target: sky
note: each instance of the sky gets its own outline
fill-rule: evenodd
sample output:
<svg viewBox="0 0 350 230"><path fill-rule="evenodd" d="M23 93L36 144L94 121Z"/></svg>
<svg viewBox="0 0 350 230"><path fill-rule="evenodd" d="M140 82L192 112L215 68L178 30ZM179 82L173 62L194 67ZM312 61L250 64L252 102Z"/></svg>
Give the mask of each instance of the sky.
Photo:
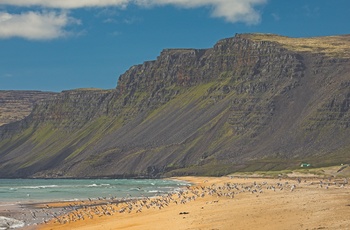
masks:
<svg viewBox="0 0 350 230"><path fill-rule="evenodd" d="M116 87L119 76L132 66L151 60L155 60L162 50L168 48L211 48L218 40L233 36L237 33L271 33L294 37L308 37L350 34L350 0L344 0L0 0L0 90L36 90L57 92L79 88L94 88L111 89Z"/></svg>

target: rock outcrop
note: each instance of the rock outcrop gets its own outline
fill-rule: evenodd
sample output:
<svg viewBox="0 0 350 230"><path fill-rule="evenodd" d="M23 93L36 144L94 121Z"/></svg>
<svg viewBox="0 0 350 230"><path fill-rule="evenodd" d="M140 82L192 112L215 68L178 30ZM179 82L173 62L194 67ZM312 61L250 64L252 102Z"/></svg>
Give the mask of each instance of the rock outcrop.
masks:
<svg viewBox="0 0 350 230"><path fill-rule="evenodd" d="M343 36L297 39L265 34L244 34L219 41L212 49L165 49L156 60L134 66L120 76L116 90L74 90L62 92L54 98L37 103L31 114L23 120L0 127L0 176L5 177L151 177L194 174L201 175L220 175L239 170L268 170L298 167L300 161L307 161L316 166L342 163L350 161L349 121L350 75L350 36Z"/></svg>
<svg viewBox="0 0 350 230"><path fill-rule="evenodd" d="M35 103L41 100L52 97L56 94L51 92L31 91L0 91L0 126L13 122L21 120L30 114L33 108Z"/></svg>

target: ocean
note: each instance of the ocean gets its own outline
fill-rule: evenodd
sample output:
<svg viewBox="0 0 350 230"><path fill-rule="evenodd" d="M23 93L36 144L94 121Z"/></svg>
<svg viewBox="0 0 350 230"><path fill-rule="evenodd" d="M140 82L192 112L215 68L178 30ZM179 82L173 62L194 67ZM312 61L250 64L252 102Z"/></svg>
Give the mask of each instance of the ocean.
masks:
<svg viewBox="0 0 350 230"><path fill-rule="evenodd" d="M42 202L61 201L84 200L91 199L104 198L146 197L150 197L158 195L165 194L190 184L182 181L155 179L0 179L0 203L25 203Z"/></svg>
<svg viewBox="0 0 350 230"><path fill-rule="evenodd" d="M179 190L183 187L191 184L183 181L155 179L0 179L0 230L3 229L13 228L35 223L33 220L28 220L28 216L18 212L22 210L31 212L24 209L28 204L59 201L65 201L107 199L121 199L125 198L127 199L147 197L152 197L165 194ZM23 216L27 216L27 219L22 219ZM10 227L7 224L12 223Z"/></svg>

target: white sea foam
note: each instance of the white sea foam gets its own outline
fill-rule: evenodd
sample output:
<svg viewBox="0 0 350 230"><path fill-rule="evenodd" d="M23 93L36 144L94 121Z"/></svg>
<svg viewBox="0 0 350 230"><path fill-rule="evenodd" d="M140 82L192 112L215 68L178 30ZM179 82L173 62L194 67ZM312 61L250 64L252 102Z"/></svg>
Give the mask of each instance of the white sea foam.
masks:
<svg viewBox="0 0 350 230"><path fill-rule="evenodd" d="M60 187L57 185L42 185L38 186L28 186L20 187L18 188L27 189L39 189L52 188Z"/></svg>
<svg viewBox="0 0 350 230"><path fill-rule="evenodd" d="M74 198L72 199L68 199L62 200L65 202L72 202L79 201L82 199Z"/></svg>
<svg viewBox="0 0 350 230"><path fill-rule="evenodd" d="M72 200L77 199L81 200L89 198L106 197L118 197L133 196L133 197L154 195L167 193L173 191L177 188L180 181L162 180L142 179L144 180L131 180L99 179L90 180L50 179L16 179L12 180L8 179L0 179L0 203L33 202L64 200Z"/></svg>
<svg viewBox="0 0 350 230"><path fill-rule="evenodd" d="M110 184L94 184L96 183L89 185L86 186L89 187L101 187L110 186Z"/></svg>
<svg viewBox="0 0 350 230"><path fill-rule="evenodd" d="M2 230L18 228L24 227L25 223L21 221L14 219L1 216L0 217L0 230Z"/></svg>
<svg viewBox="0 0 350 230"><path fill-rule="evenodd" d="M13 206L17 204L15 203L10 203L6 202L6 203L1 202L0 205L0 207Z"/></svg>

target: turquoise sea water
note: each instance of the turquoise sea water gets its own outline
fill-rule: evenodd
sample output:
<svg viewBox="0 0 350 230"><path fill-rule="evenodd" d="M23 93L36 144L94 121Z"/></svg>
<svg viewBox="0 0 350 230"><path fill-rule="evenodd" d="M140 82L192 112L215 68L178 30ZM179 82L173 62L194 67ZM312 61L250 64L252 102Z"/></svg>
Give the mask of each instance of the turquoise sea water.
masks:
<svg viewBox="0 0 350 230"><path fill-rule="evenodd" d="M150 179L142 179L138 180L134 179L0 179L0 203L23 203L56 201L69 200L82 200L104 198L112 198L150 197L171 192L189 184L182 181Z"/></svg>

